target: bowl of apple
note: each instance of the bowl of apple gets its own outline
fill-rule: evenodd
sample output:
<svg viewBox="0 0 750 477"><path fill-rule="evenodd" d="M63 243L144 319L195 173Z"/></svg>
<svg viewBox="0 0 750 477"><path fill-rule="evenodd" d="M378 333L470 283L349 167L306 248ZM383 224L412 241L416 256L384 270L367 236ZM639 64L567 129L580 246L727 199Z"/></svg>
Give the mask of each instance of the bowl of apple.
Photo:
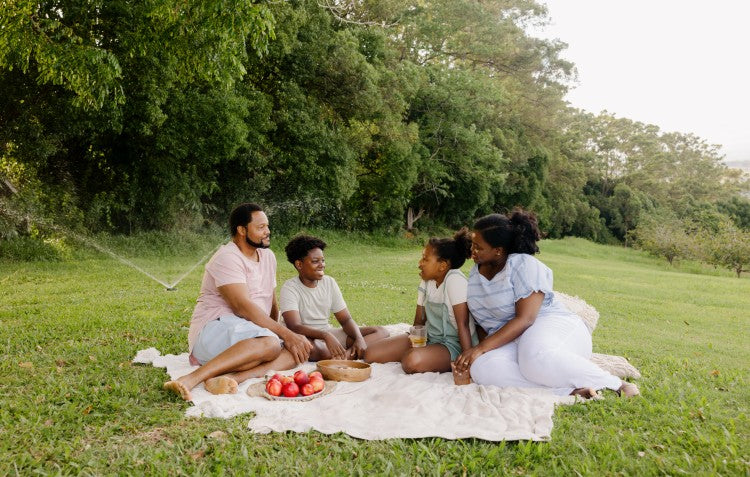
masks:
<svg viewBox="0 0 750 477"><path fill-rule="evenodd" d="M256 383L248 387L247 394L251 396L261 396L270 400L287 401L306 401L320 397L331 392L335 386L336 382L326 382L323 377L322 373L316 371L308 374L301 369L290 376L272 372L267 374L265 381Z"/></svg>

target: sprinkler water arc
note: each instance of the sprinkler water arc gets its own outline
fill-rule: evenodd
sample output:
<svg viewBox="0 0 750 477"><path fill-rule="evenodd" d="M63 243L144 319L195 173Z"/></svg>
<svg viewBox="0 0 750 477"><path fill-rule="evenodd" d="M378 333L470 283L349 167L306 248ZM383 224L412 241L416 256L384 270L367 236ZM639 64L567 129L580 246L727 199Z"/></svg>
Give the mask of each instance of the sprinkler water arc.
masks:
<svg viewBox="0 0 750 477"><path fill-rule="evenodd" d="M224 239L208 253L202 257L199 261L194 264L176 280L170 284L160 279L136 264L101 245L89 238L57 225L49 223L45 220L20 213L14 210L5 208L3 212L11 214L16 218L31 221L41 226L47 227L63 234L75 240L86 244L100 252L108 255L123 264L134 269L163 286L166 291L176 291L179 283L201 264L207 260L222 245L227 241Z"/></svg>

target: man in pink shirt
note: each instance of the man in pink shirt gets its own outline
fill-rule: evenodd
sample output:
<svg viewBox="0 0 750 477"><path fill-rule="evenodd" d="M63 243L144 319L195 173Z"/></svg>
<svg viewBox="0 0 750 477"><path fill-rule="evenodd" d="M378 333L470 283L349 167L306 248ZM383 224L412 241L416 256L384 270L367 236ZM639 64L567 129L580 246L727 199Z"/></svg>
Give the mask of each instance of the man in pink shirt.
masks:
<svg viewBox="0 0 750 477"><path fill-rule="evenodd" d="M215 394L236 392L238 383L252 377L259 377L269 370L286 370L308 359L312 346L304 336L293 332L278 322L278 306L275 295L276 279L276 257L270 249L270 231L267 216L258 205L248 203L235 207L230 216L230 229L233 239L217 251L206 265L199 297L193 314L188 338L191 364L201 366L189 374L164 384L164 388L176 393L186 400L191 400L191 388L204 381L207 390Z"/></svg>

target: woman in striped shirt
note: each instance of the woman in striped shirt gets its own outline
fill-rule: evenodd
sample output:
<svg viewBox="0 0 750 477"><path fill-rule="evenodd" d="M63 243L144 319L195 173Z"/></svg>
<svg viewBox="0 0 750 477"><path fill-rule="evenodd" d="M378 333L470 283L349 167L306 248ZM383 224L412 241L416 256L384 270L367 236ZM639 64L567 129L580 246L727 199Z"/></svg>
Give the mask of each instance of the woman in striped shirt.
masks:
<svg viewBox="0 0 750 477"><path fill-rule="evenodd" d="M476 264L469 273L467 301L471 314L487 335L479 344L463 352L456 360L456 367L460 370L469 369L473 380L479 384L506 387L543 387L551 389L555 394L573 394L588 398L595 396L598 390L607 388L628 396L640 394L636 386L606 372L591 362L592 346L591 334L581 319L557 300L553 292L552 271L532 255L539 251L536 243L540 238L535 215L517 209L511 215L491 214L476 221L472 238L472 258Z"/></svg>

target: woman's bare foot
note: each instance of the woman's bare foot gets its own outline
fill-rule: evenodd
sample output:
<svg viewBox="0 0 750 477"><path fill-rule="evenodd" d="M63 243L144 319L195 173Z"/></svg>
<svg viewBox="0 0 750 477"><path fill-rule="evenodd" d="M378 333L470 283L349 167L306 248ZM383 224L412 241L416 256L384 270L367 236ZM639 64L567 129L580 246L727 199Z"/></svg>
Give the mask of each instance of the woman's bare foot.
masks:
<svg viewBox="0 0 750 477"><path fill-rule="evenodd" d="M628 398L640 395L640 392L638 388L634 383L630 383L623 380L621 387L617 391L620 396Z"/></svg>
<svg viewBox="0 0 750 477"><path fill-rule="evenodd" d="M174 393L178 395L183 399L187 401L191 401L192 399L190 391L182 382L178 380L174 380L164 383L163 388Z"/></svg>
<svg viewBox="0 0 750 477"><path fill-rule="evenodd" d="M578 388L573 390L570 395L578 396L584 399L591 399L599 395L597 391L593 388L587 387L582 388Z"/></svg>
<svg viewBox="0 0 750 477"><path fill-rule="evenodd" d="M204 384L206 390L213 394L233 394L237 392L238 385L237 381L228 375L223 375L206 380Z"/></svg>

